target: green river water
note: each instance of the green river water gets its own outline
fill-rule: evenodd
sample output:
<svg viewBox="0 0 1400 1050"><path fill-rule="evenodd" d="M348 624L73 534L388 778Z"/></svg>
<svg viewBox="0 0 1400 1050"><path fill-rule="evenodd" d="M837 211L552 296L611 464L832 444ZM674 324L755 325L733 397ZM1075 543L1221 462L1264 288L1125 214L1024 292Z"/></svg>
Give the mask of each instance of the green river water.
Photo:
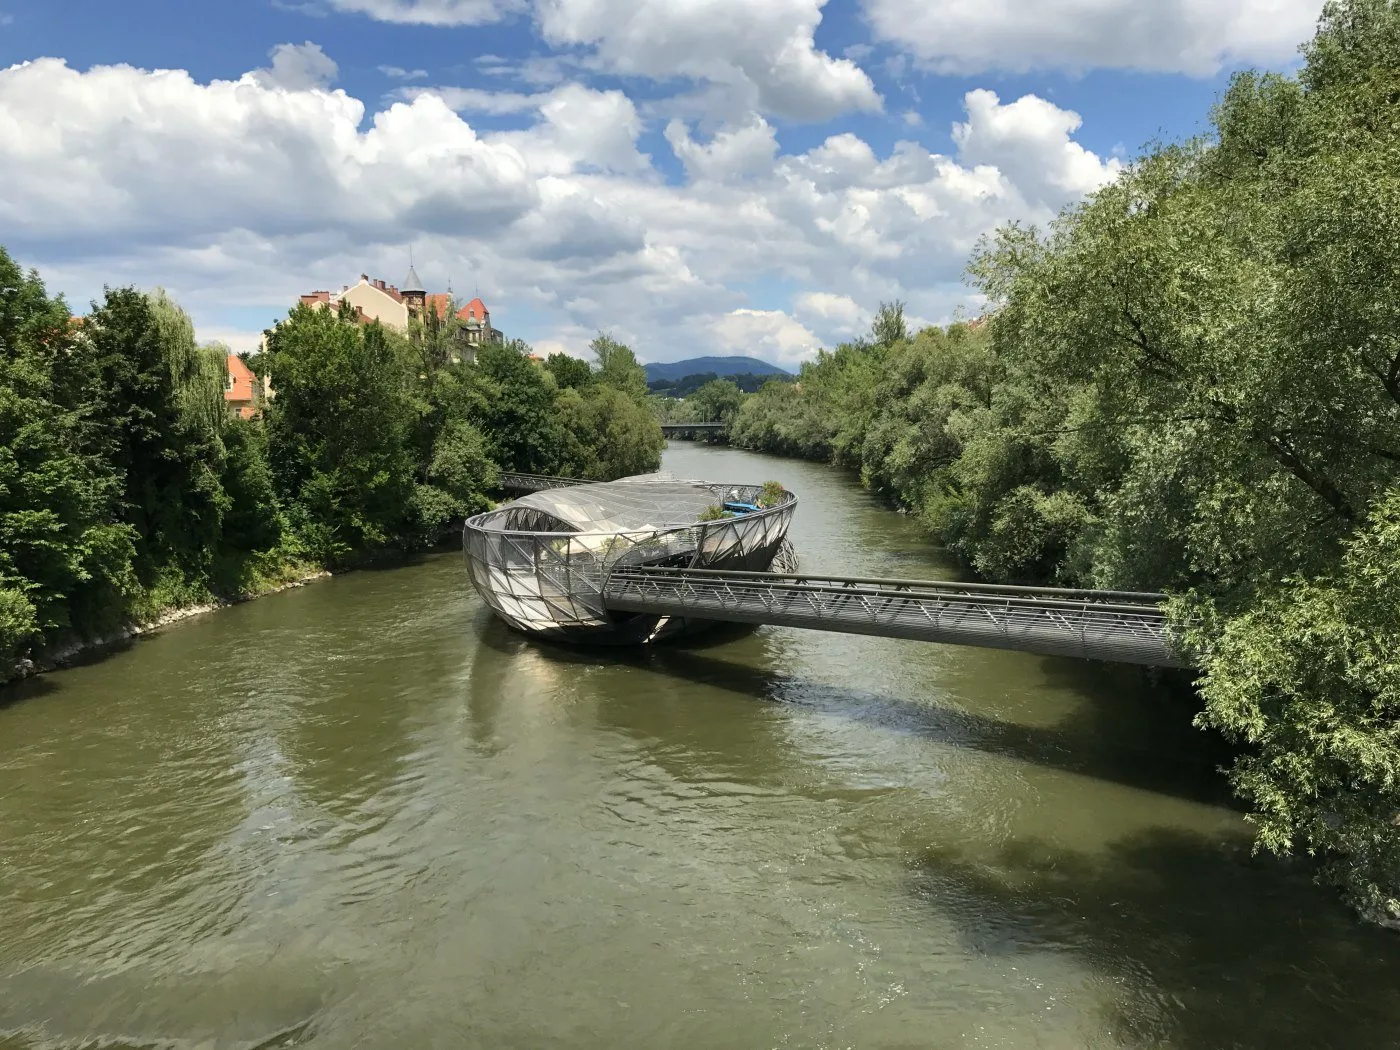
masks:
<svg viewBox="0 0 1400 1050"><path fill-rule="evenodd" d="M1136 671L1021 654L773 628L732 632L648 652L571 649L528 641L495 622L470 590L460 555L437 555L403 568L355 573L188 621L104 657L0 693L0 1048L204 1048L208 1047L765 1048L1400 1047L1400 937L1356 925L1326 890L1250 854L1246 827L1215 770L1222 753ZM741 482L780 478L802 498L791 533L805 569L850 575L949 576L910 521L876 505L847 477L829 468L674 442L664 465L686 476Z"/></svg>

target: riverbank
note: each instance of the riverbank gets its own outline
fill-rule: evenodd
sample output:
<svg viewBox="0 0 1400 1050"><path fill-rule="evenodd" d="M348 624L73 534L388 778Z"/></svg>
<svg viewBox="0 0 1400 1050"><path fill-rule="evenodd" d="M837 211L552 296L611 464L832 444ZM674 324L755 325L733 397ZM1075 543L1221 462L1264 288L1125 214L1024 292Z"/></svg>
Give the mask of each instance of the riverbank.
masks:
<svg viewBox="0 0 1400 1050"><path fill-rule="evenodd" d="M215 597L210 601L171 607L148 619L127 622L113 630L91 638L77 638L67 639L22 659L10 669L8 675L0 679L0 687L67 666L83 656L194 617L305 585L331 576L332 572L320 567L294 570L291 577L224 597Z"/></svg>

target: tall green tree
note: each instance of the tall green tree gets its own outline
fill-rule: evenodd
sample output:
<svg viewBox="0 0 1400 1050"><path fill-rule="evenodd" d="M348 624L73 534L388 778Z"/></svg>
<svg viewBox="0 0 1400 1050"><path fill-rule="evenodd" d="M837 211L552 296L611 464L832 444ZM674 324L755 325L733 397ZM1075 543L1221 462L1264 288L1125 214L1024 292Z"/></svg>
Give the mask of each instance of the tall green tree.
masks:
<svg viewBox="0 0 1400 1050"><path fill-rule="evenodd" d="M311 555L330 564L398 545L411 528L416 466L412 442L418 410L411 387L414 369L378 322L362 325L346 307L338 312L299 305L266 335L266 348L257 365L262 374L271 376L277 393L266 409L271 462L278 492Z"/></svg>
<svg viewBox="0 0 1400 1050"><path fill-rule="evenodd" d="M101 458L96 425L97 413L88 400L97 383L63 299L49 297L36 273L26 274L0 247L0 662L0 675L47 634L80 627L83 610L104 604L130 587L135 531L119 519L123 479Z"/></svg>
<svg viewBox="0 0 1400 1050"><path fill-rule="evenodd" d="M595 376L597 381L618 390L638 403L644 403L648 394L645 371L630 348L601 333L590 344L590 349L595 359Z"/></svg>
<svg viewBox="0 0 1400 1050"><path fill-rule="evenodd" d="M149 295L132 288L109 289L84 323L81 338L96 370L89 409L100 423L101 453L123 480L123 517L136 532L136 572L147 586L168 566L192 578L207 570L229 503L220 481L223 468L223 360L196 345L190 319L161 292Z"/></svg>
<svg viewBox="0 0 1400 1050"><path fill-rule="evenodd" d="M482 347L477 356L477 366L490 388L482 417L491 457L502 469L543 474L559 474L565 465L567 435L558 417L555 405L558 389L552 375L532 363L516 346L499 345Z"/></svg>
<svg viewBox="0 0 1400 1050"><path fill-rule="evenodd" d="M588 362L562 352L550 353L543 366L554 378L559 387L581 389L587 387L595 378Z"/></svg>

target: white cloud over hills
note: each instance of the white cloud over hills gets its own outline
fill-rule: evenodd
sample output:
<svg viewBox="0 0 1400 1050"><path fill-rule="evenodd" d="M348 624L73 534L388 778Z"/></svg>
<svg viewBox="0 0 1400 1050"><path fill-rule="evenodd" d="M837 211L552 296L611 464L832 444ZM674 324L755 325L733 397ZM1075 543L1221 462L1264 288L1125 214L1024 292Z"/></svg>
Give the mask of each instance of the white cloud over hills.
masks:
<svg viewBox="0 0 1400 1050"><path fill-rule="evenodd" d="M629 95L572 81L493 107L488 96L476 100L479 110L518 114L519 128L482 131L431 89L370 112L364 102L335 87L336 62L313 43L274 48L269 66L234 80L199 81L184 71L105 66L78 71L59 59L40 59L0 71L0 166L8 173L0 220L10 251L82 300L108 283L163 284L200 319L265 309L268 323L303 291L353 281L361 271L398 281L411 243L419 272L437 288L452 278L459 292L477 285L506 331L575 350L599 327L631 341L646 358L664 359L717 350L758 353L791 367L821 345L859 332L880 299L905 298L913 316L944 318L969 295L959 282L967 254L979 236L1010 217L1040 221L1112 176L1117 167L1074 141L1079 117L1033 95L1004 101L990 91L972 91L945 155L907 140L880 154L855 133L834 134L813 148L785 153L773 125L754 110L709 132L674 119L663 138L685 174L677 181L639 146L646 124ZM829 90L810 105L859 103L864 89L843 65L809 55L797 40L791 74L826 80ZM601 61L614 61L583 0L559 0L555 32L594 43ZM796 83L758 59L729 56L735 83L747 77L757 98L776 98ZM816 17L816 0L781 0L789 20ZM650 4L634 1L641 35L660 31ZM783 53L782 18L774 16L771 40L752 54ZM700 42L690 52L715 77L730 75L703 57L722 48Z"/></svg>

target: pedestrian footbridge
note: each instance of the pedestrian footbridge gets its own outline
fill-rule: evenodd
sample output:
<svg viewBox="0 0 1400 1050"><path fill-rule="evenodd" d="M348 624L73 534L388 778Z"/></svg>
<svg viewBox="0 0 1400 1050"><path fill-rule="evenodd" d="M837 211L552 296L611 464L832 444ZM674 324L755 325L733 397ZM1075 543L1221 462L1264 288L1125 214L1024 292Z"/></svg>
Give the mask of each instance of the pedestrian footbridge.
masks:
<svg viewBox="0 0 1400 1050"><path fill-rule="evenodd" d="M1161 667L1189 667L1172 637L1164 610L1165 594L1087 590L675 567L620 562L601 581L601 600L607 611L620 618L638 614L695 621L726 621L911 639ZM512 474L502 476L502 486L529 492L579 483L574 479Z"/></svg>

